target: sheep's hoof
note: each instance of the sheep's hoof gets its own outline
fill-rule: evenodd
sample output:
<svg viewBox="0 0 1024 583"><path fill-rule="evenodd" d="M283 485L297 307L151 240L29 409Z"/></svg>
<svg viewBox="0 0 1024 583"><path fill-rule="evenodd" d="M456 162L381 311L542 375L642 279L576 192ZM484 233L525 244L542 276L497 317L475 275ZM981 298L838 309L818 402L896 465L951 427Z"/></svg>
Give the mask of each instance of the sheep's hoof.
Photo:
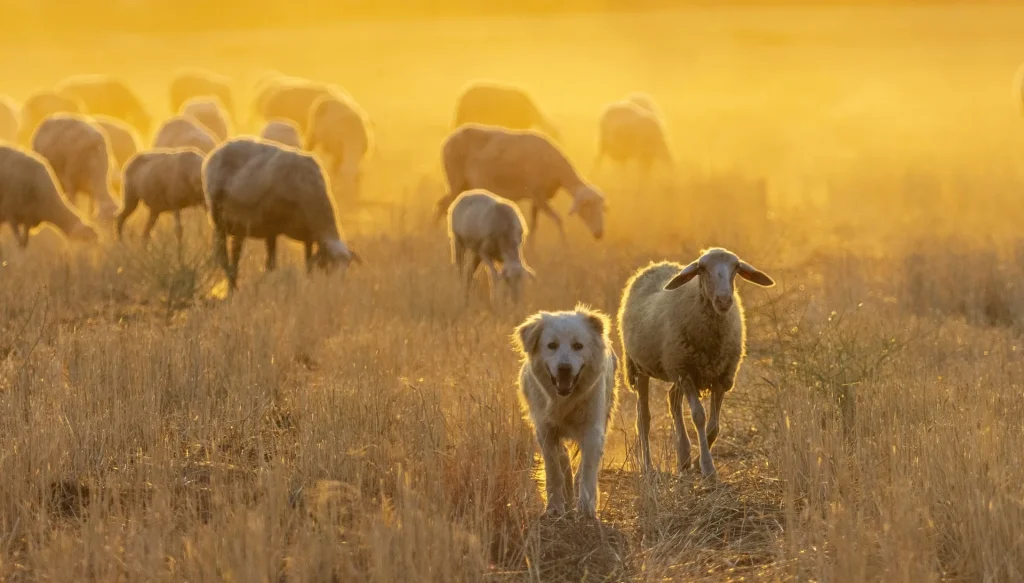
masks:
<svg viewBox="0 0 1024 583"><path fill-rule="evenodd" d="M552 519L562 519L565 515L564 507L551 505L548 505L543 515L545 518Z"/></svg>

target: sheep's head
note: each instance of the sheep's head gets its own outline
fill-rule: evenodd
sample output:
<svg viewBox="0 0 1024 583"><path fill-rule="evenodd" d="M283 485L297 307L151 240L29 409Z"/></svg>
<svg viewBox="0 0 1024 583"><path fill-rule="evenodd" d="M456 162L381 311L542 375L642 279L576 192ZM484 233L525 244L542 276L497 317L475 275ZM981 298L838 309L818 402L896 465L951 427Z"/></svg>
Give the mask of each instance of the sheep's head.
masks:
<svg viewBox="0 0 1024 583"><path fill-rule="evenodd" d="M701 257L689 264L666 284L664 289L669 290L677 289L698 276L703 296L719 314L725 314L735 306L735 294L734 279L736 275L763 287L771 287L775 282L767 275L740 259L734 254L722 248L712 248L703 251Z"/></svg>
<svg viewBox="0 0 1024 583"><path fill-rule="evenodd" d="M513 303L518 303L522 293L523 281L526 279L535 279L535 272L526 265L518 264L503 264L500 273L501 279L505 282L509 289L511 297Z"/></svg>
<svg viewBox="0 0 1024 583"><path fill-rule="evenodd" d="M605 197L594 187L584 184L572 191L573 202L569 215L578 214L591 232L595 239L599 240L603 237L604 225L604 213L606 209Z"/></svg>
<svg viewBox="0 0 1024 583"><path fill-rule="evenodd" d="M325 242L319 245L317 253L314 257L315 264L323 270L330 272L339 267L347 268L351 263L362 263L362 258L354 251L339 239Z"/></svg>

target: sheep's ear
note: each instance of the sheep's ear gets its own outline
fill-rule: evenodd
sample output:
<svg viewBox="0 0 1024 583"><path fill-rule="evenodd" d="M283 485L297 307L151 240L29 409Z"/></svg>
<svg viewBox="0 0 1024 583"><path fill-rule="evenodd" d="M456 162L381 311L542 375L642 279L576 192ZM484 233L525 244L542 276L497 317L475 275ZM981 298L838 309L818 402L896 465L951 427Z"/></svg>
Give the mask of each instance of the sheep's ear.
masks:
<svg viewBox="0 0 1024 583"><path fill-rule="evenodd" d="M525 355L531 354L535 351L540 338L543 327L543 318L538 314L530 317L516 328L513 337L513 343L519 352Z"/></svg>
<svg viewBox="0 0 1024 583"><path fill-rule="evenodd" d="M364 262L360 255L353 249L349 248L350 260L353 263L359 264L363 264Z"/></svg>
<svg viewBox="0 0 1024 583"><path fill-rule="evenodd" d="M749 281L763 287L772 287L776 283L768 275L755 268L749 264L741 261L738 265L737 272L740 276Z"/></svg>
<svg viewBox="0 0 1024 583"><path fill-rule="evenodd" d="M684 285L699 274L700 266L698 261L694 261L688 265L678 274L666 283L664 287L665 290L674 290Z"/></svg>

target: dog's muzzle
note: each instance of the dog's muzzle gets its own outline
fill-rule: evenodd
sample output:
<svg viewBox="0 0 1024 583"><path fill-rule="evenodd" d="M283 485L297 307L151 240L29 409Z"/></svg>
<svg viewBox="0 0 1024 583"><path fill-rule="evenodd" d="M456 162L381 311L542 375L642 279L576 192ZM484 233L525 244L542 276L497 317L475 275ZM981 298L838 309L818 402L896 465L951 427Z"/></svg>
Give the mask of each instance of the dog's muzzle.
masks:
<svg viewBox="0 0 1024 583"><path fill-rule="evenodd" d="M557 368L557 374L551 376L557 392L561 396L567 396L572 393L579 378L579 372L573 373L572 365L564 364L560 364Z"/></svg>

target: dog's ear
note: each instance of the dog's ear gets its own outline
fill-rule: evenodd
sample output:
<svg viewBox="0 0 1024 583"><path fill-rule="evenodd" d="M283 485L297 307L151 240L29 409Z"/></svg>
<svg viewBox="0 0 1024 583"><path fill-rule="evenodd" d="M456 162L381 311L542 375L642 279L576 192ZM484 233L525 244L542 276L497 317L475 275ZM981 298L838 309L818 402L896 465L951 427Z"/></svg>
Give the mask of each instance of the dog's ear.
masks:
<svg viewBox="0 0 1024 583"><path fill-rule="evenodd" d="M610 321L608 317L603 314L596 312L583 312L584 318L587 325L598 337L605 337L610 329Z"/></svg>
<svg viewBox="0 0 1024 583"><path fill-rule="evenodd" d="M539 313L531 316L517 327L513 336L513 343L519 352L525 356L532 354L536 349L538 343L543 329L543 318Z"/></svg>

